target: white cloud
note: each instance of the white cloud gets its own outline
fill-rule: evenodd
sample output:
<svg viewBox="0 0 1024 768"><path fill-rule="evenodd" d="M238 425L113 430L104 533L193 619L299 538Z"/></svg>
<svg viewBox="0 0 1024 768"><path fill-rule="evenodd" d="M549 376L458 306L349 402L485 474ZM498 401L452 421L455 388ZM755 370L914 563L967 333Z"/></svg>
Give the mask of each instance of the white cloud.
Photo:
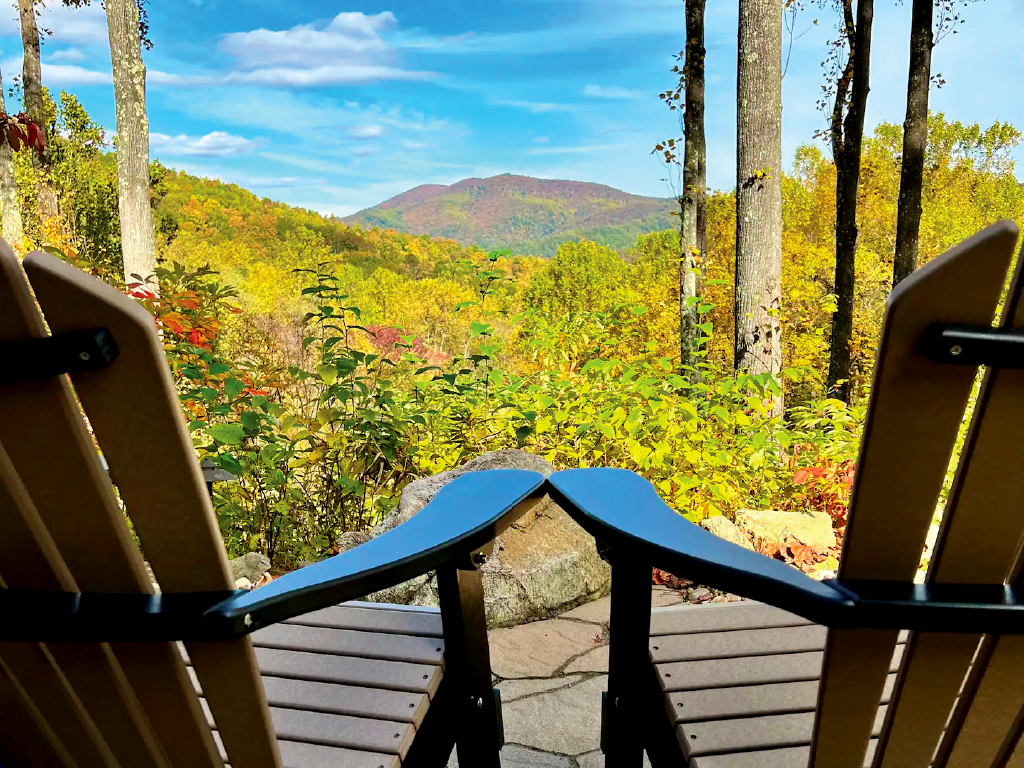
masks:
<svg viewBox="0 0 1024 768"><path fill-rule="evenodd" d="M42 63L42 72L44 83L58 83L63 86L86 85L100 85L112 82L112 76L110 72L103 72L91 70L75 65L69 65Z"/></svg>
<svg viewBox="0 0 1024 768"><path fill-rule="evenodd" d="M405 70L395 65L395 49L381 34L397 22L393 13L387 11L373 15L356 12L341 12L323 29L314 24L302 24L286 30L261 29L227 34L218 42L218 50L236 60L236 70L218 78L220 83L294 87L309 87L373 82L383 80L420 80L436 77L436 73ZM202 85L206 76L199 76L199 80L185 76L170 84L186 85L193 84Z"/></svg>
<svg viewBox="0 0 1024 768"><path fill-rule="evenodd" d="M184 135L172 136L153 132L150 137L151 150L156 153L174 156L211 157L233 157L251 152L257 148L257 142L220 131L216 131L201 137L195 138Z"/></svg>
<svg viewBox="0 0 1024 768"><path fill-rule="evenodd" d="M628 99L637 98L643 94L634 90L629 90L615 86L586 85L583 91L585 95L595 98L612 99Z"/></svg>
<svg viewBox="0 0 1024 768"><path fill-rule="evenodd" d="M559 111L572 111L573 108L569 105L546 102L512 101L498 101L494 103L498 105L527 109L530 112L535 114Z"/></svg>
<svg viewBox="0 0 1024 768"><path fill-rule="evenodd" d="M363 146L355 149L352 154L357 157L364 157L374 155L378 153L379 149L373 146Z"/></svg>
<svg viewBox="0 0 1024 768"><path fill-rule="evenodd" d="M386 129L383 125L375 124L367 124L365 125L357 125L349 127L346 131L350 139L362 141L380 139L384 134Z"/></svg>
<svg viewBox="0 0 1024 768"><path fill-rule="evenodd" d="M304 68L311 61L327 59L351 63L378 60L390 49L379 33L396 22L395 16L389 11L370 16L359 12L340 12L325 29L319 30L312 24L304 24L282 31L262 29L225 35L217 46L219 50L236 58L240 66L248 68L264 67L270 64L293 64Z"/></svg>
<svg viewBox="0 0 1024 768"><path fill-rule="evenodd" d="M67 48L52 53L48 57L50 61L57 62L79 62L84 60L85 56L80 48Z"/></svg>
<svg viewBox="0 0 1024 768"><path fill-rule="evenodd" d="M432 149L437 149L436 145L430 144L425 142L421 142L408 140L403 140L400 145L405 149L413 151L418 151Z"/></svg>
<svg viewBox="0 0 1024 768"><path fill-rule="evenodd" d="M43 35L44 53L47 41L51 40L55 43L89 45L108 45L108 38L105 13L99 2L77 9L68 7L60 3L51 2L45 6L41 4L37 6L39 10L39 27L52 31L52 37ZM16 9L11 9L10 4L6 2L4 11L0 11L0 37L20 37L20 25Z"/></svg>

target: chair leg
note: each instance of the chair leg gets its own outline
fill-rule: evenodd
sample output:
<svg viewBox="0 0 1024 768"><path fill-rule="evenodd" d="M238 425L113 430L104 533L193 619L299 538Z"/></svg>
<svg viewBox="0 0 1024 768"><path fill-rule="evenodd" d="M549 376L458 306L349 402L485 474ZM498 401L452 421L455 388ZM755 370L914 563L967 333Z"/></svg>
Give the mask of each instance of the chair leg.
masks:
<svg viewBox="0 0 1024 768"><path fill-rule="evenodd" d="M436 571L445 642L445 679L450 682L452 701L450 723L457 724L456 742L459 764L468 768L500 768L499 753L504 741L500 710L500 700L493 689L483 600L482 577L480 570L462 570L454 566L447 566Z"/></svg>
<svg viewBox="0 0 1024 768"><path fill-rule="evenodd" d="M606 756L606 768L641 768L649 708L647 680L650 673L649 641L651 602L651 568L611 552L612 584L608 691L603 702L602 748Z"/></svg>

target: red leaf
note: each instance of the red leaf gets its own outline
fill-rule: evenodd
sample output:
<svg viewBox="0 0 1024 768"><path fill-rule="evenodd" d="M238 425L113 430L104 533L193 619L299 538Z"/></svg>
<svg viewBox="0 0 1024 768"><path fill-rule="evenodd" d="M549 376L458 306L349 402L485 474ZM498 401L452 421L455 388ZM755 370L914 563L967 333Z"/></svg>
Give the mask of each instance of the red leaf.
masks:
<svg viewBox="0 0 1024 768"><path fill-rule="evenodd" d="M796 471L793 480L796 485L801 485L807 482L811 475L810 471L804 468L803 468Z"/></svg>

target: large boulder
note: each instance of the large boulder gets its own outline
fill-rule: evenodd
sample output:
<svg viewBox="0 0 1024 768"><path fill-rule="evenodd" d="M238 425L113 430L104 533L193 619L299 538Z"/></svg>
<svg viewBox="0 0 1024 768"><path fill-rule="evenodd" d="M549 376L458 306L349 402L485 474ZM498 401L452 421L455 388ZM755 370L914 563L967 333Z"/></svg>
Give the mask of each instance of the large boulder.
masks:
<svg viewBox="0 0 1024 768"><path fill-rule="evenodd" d="M823 550L835 547L837 543L830 516L826 513L816 510L796 511L761 510L739 510L735 516L736 525L750 535L756 548L760 550L767 546L784 543L787 536L791 536L806 545Z"/></svg>
<svg viewBox="0 0 1024 768"><path fill-rule="evenodd" d="M750 550L754 548L751 542L750 536L743 531L734 523L724 516L719 515L702 519L700 522L701 527L721 538Z"/></svg>
<svg viewBox="0 0 1024 768"><path fill-rule="evenodd" d="M269 559L263 553L249 552L238 558L229 560L232 576L237 588L249 588L256 583L270 570L271 564ZM244 579L249 582L249 586L237 584Z"/></svg>
<svg viewBox="0 0 1024 768"><path fill-rule="evenodd" d="M598 555L594 540L546 496L515 524L496 539L493 554L482 567L485 605L488 627L509 626L546 616L606 593L610 585L610 568ZM445 484L468 472L492 469L526 469L550 475L555 469L544 459L519 450L503 450L484 454L456 469L414 481L405 488L397 508L370 532L372 538L390 530L419 512ZM436 579L432 573L370 595L366 599L378 602L423 605L438 605Z"/></svg>

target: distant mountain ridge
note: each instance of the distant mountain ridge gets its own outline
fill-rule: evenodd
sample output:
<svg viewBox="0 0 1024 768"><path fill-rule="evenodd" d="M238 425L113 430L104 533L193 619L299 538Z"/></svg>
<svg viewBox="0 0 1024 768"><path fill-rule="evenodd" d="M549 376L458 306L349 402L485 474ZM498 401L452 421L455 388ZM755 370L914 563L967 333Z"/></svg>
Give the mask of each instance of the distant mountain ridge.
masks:
<svg viewBox="0 0 1024 768"><path fill-rule="evenodd" d="M449 186L432 184L418 186L379 204L342 219L344 223L389 228L408 233L445 237L466 245L476 244L486 248L508 248L518 254L552 256L561 242L585 237L621 251L629 249L637 235L675 226L671 214L677 204L673 200L635 195L603 185L586 182L541 179L505 174L484 179L470 178Z"/></svg>

